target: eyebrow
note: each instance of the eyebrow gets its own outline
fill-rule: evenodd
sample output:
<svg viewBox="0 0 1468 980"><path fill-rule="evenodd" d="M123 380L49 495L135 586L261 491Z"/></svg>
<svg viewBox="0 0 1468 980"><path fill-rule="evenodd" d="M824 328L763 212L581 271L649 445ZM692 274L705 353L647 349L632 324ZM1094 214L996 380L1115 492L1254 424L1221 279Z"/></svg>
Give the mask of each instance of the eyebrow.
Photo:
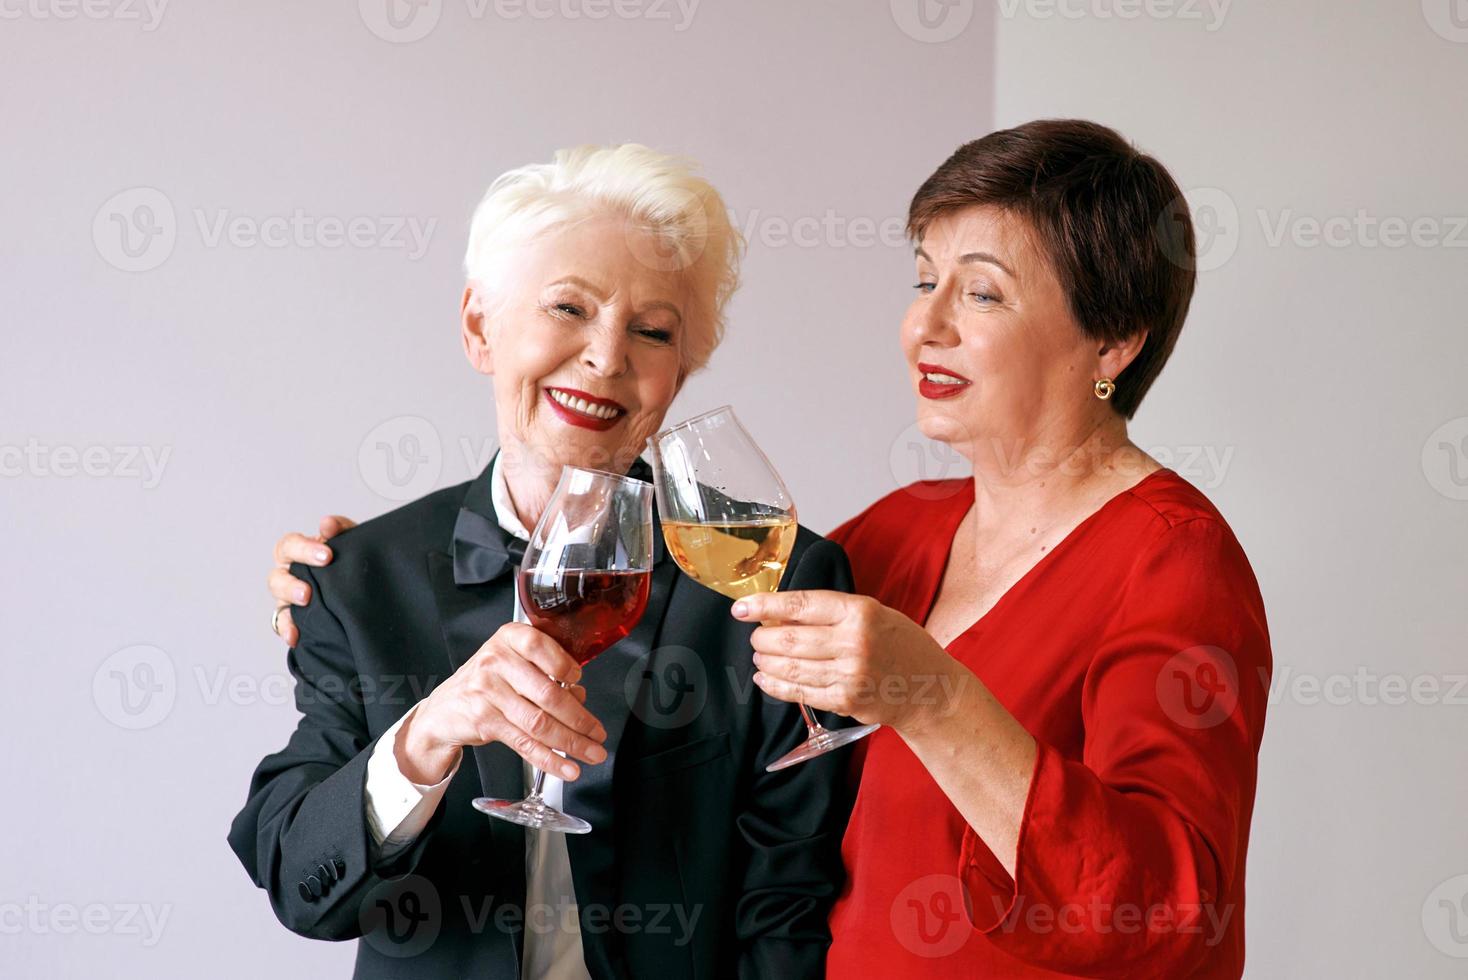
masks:
<svg viewBox="0 0 1468 980"><path fill-rule="evenodd" d="M985 262L995 265L1013 278L1019 279L1013 270L996 256L991 253L980 251L962 254L957 260L959 264L971 264L977 262ZM919 246L915 251L916 256L932 262L932 258Z"/></svg>
<svg viewBox="0 0 1468 980"><path fill-rule="evenodd" d="M563 277L548 284L547 288L565 284L578 286L590 293L600 302L604 301L605 295L600 289L589 282L579 277L573 275ZM671 313L681 325L683 318L681 312L677 306L672 303L661 300L657 300L649 303L638 312L645 312L655 309L662 309Z"/></svg>

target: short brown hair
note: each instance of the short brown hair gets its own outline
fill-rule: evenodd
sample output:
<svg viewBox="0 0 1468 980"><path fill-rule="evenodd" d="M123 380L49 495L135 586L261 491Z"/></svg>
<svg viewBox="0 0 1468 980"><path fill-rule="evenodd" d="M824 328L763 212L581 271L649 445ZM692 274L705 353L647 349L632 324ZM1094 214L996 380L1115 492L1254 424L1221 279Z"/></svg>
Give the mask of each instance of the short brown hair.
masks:
<svg viewBox="0 0 1468 980"><path fill-rule="evenodd" d="M1195 284L1195 239L1187 205L1173 178L1157 160L1138 151L1111 128L1083 120L1042 120L990 134L959 147L918 189L909 208L907 231L918 242L937 216L971 206L995 206L1026 219L1051 262L1075 318L1085 335L1105 342L1119 342L1145 328L1147 339L1131 364L1120 374L1111 406L1130 419L1173 350L1189 307Z"/></svg>

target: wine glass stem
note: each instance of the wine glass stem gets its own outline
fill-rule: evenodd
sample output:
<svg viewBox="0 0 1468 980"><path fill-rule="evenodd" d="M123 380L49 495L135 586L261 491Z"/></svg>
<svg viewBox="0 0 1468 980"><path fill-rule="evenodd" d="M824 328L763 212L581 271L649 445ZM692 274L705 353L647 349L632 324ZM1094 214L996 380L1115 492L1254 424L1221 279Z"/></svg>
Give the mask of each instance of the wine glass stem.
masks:
<svg viewBox="0 0 1468 980"><path fill-rule="evenodd" d="M808 735L812 738L825 734L825 730L816 719L808 707L802 701L799 705L801 714L808 729Z"/></svg>
<svg viewBox="0 0 1468 980"><path fill-rule="evenodd" d="M544 770L537 768L535 770L535 778L532 791L527 797L525 802L543 803L542 796L542 792L546 774Z"/></svg>
<svg viewBox="0 0 1468 980"><path fill-rule="evenodd" d="M535 767L535 777L532 790L525 802L532 802L540 805L544 805L542 794L546 773L543 769ZM563 690L571 686L556 678L552 678Z"/></svg>

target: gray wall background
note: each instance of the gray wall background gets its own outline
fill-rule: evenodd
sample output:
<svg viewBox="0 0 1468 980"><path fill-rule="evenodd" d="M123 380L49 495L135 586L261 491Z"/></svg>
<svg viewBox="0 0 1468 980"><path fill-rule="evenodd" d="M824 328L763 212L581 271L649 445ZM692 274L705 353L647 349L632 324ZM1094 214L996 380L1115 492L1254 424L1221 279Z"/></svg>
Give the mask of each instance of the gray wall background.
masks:
<svg viewBox="0 0 1468 980"><path fill-rule="evenodd" d="M474 474L494 447L490 390L464 363L457 339L459 260L470 211L492 176L570 144L634 139L701 159L751 241L727 343L673 406L673 418L732 401L785 473L807 523L825 530L896 484L954 469L915 437L895 333L912 275L899 220L917 183L962 140L1038 115L1081 114L1115 125L1174 169L1208 235L1199 295L1176 356L1138 419L1136 435L1218 501L1249 551L1269 604L1278 666L1250 859L1250 976L1461 976L1468 953L1468 838L1462 745L1468 730L1463 651L1468 446L1464 165L1468 11L1445 0L1348 11L1322 2L1134 5L1123 0L750 4L649 0L430 0L389 20L387 2L227 5L30 0L0 5L0 119L8 136L0 201L0 512L4 518L5 807L0 808L0 959L8 976L194 976L206 958L231 976L350 969L351 946L307 942L280 929L222 840L257 759L282 744L295 716L263 585L272 540L330 510L364 518ZM1328 230L1334 244L1311 244L1310 222L1346 217ZM1388 219L1409 225L1406 244L1383 244Z"/></svg>

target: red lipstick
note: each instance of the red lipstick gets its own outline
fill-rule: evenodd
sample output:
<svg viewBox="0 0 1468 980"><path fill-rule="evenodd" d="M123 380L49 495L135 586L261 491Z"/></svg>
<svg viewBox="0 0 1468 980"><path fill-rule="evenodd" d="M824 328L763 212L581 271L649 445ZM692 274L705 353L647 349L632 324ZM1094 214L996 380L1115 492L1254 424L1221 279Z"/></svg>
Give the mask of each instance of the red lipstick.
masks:
<svg viewBox="0 0 1468 980"><path fill-rule="evenodd" d="M962 393L972 386L972 381L964 377L951 369L935 364L920 362L917 366L920 373L918 381L918 391L924 397L930 399L941 399L954 397ZM930 381L923 376L930 373L942 374L959 379L959 383L942 383Z"/></svg>
<svg viewBox="0 0 1468 980"><path fill-rule="evenodd" d="M614 400L599 397L577 389L561 387L547 387L543 389L546 401L557 416L570 425L604 432L617 424L628 412L624 406ZM558 395L568 400L578 399L592 410L609 410L612 414L605 417L584 412L570 405L565 405L556 399Z"/></svg>

